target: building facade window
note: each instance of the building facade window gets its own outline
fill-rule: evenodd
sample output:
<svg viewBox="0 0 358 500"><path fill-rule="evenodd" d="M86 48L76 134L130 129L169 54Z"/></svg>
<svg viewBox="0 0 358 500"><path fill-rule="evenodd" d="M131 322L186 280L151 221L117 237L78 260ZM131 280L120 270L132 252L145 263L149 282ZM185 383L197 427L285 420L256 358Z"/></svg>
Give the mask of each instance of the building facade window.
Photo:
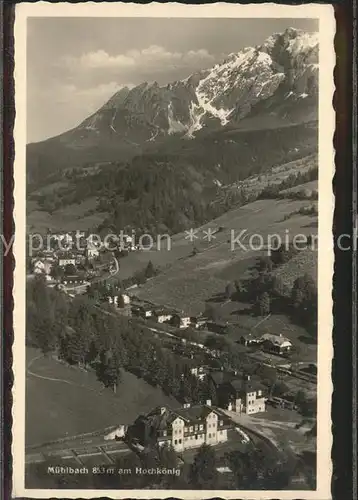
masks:
<svg viewBox="0 0 358 500"><path fill-rule="evenodd" d="M163 436L167 436L167 432L165 429L163 432Z"/></svg>
<svg viewBox="0 0 358 500"><path fill-rule="evenodd" d="M204 428L204 426L202 425L200 425L200 430L203 430Z"/></svg>

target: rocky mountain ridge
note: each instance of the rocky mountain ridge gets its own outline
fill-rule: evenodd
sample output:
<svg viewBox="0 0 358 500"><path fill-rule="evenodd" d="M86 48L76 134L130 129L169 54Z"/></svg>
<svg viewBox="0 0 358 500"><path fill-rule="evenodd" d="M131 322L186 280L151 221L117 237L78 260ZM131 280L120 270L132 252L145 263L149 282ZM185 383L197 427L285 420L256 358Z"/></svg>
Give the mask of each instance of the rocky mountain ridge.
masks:
<svg viewBox="0 0 358 500"><path fill-rule="evenodd" d="M246 48L237 53L230 54L226 60L210 69L191 75L187 78L161 87L157 82L151 83L146 82L132 89L124 88L117 93L99 110L81 124L79 129L101 132L105 131L138 144L142 141L152 141L160 135L179 133L191 139L197 131L209 126L214 127L224 126L230 123L238 123L249 114L256 104L273 96L280 88L280 93L293 105L308 97L315 97L318 90L318 38L316 33L310 34L294 29L288 29L283 33L270 36L261 46Z"/></svg>
<svg viewBox="0 0 358 500"><path fill-rule="evenodd" d="M261 46L245 48L237 53L230 54L225 60L211 68L193 74L182 80L161 87L157 82L151 83L145 82L131 89L123 88L114 95L96 112L82 122L78 127L52 139L28 146L28 180L36 180L51 172L58 171L64 168L78 167L87 162L125 160L141 154L173 136L183 139L194 139L203 134L224 128L247 129L278 128L317 120L318 92L318 34L289 28L284 33L271 35Z"/></svg>

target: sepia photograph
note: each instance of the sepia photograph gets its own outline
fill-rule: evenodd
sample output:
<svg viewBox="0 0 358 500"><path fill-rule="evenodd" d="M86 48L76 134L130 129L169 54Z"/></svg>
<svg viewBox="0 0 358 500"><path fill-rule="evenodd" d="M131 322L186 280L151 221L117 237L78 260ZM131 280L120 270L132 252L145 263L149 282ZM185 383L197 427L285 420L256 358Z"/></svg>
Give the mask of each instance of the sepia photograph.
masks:
<svg viewBox="0 0 358 500"><path fill-rule="evenodd" d="M334 66L334 15L330 6L225 5L45 4L16 6L15 37L15 178L14 385L14 496L70 498L151 498L300 498L329 500L331 479L332 239L334 152L333 70Z"/></svg>

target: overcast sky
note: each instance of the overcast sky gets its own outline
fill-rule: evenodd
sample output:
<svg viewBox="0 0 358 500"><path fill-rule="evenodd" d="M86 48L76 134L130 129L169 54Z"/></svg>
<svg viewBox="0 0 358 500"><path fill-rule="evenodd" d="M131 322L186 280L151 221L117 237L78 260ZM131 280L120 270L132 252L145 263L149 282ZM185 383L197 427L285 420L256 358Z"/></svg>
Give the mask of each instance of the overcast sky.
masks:
<svg viewBox="0 0 358 500"><path fill-rule="evenodd" d="M27 126L28 142L35 142L51 137L76 126L85 118L95 111L122 86L132 86L147 81L156 81L161 85L174 80L185 78L195 70L210 67L232 52L237 52L245 47L260 44L271 34L283 31L288 27L300 28L309 31L317 31L317 21L309 19L217 19L93 18L29 18L28 23L27 68Z"/></svg>

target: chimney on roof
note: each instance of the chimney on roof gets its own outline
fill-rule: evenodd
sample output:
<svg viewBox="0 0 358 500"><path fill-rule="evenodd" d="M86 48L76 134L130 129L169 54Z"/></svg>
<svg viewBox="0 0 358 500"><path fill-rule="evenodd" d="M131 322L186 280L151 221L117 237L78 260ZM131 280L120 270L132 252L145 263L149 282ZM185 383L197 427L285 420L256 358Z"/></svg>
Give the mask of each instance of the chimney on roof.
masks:
<svg viewBox="0 0 358 500"><path fill-rule="evenodd" d="M211 406L211 399L207 399L209 400L206 400L206 404L207 406Z"/></svg>
<svg viewBox="0 0 358 500"><path fill-rule="evenodd" d="M250 381L250 375L248 374L247 373L244 377L245 381Z"/></svg>
<svg viewBox="0 0 358 500"><path fill-rule="evenodd" d="M190 403L184 403L183 408L190 408Z"/></svg>
<svg viewBox="0 0 358 500"><path fill-rule="evenodd" d="M160 410L160 414L163 415L165 413L166 409L165 407L161 407Z"/></svg>

